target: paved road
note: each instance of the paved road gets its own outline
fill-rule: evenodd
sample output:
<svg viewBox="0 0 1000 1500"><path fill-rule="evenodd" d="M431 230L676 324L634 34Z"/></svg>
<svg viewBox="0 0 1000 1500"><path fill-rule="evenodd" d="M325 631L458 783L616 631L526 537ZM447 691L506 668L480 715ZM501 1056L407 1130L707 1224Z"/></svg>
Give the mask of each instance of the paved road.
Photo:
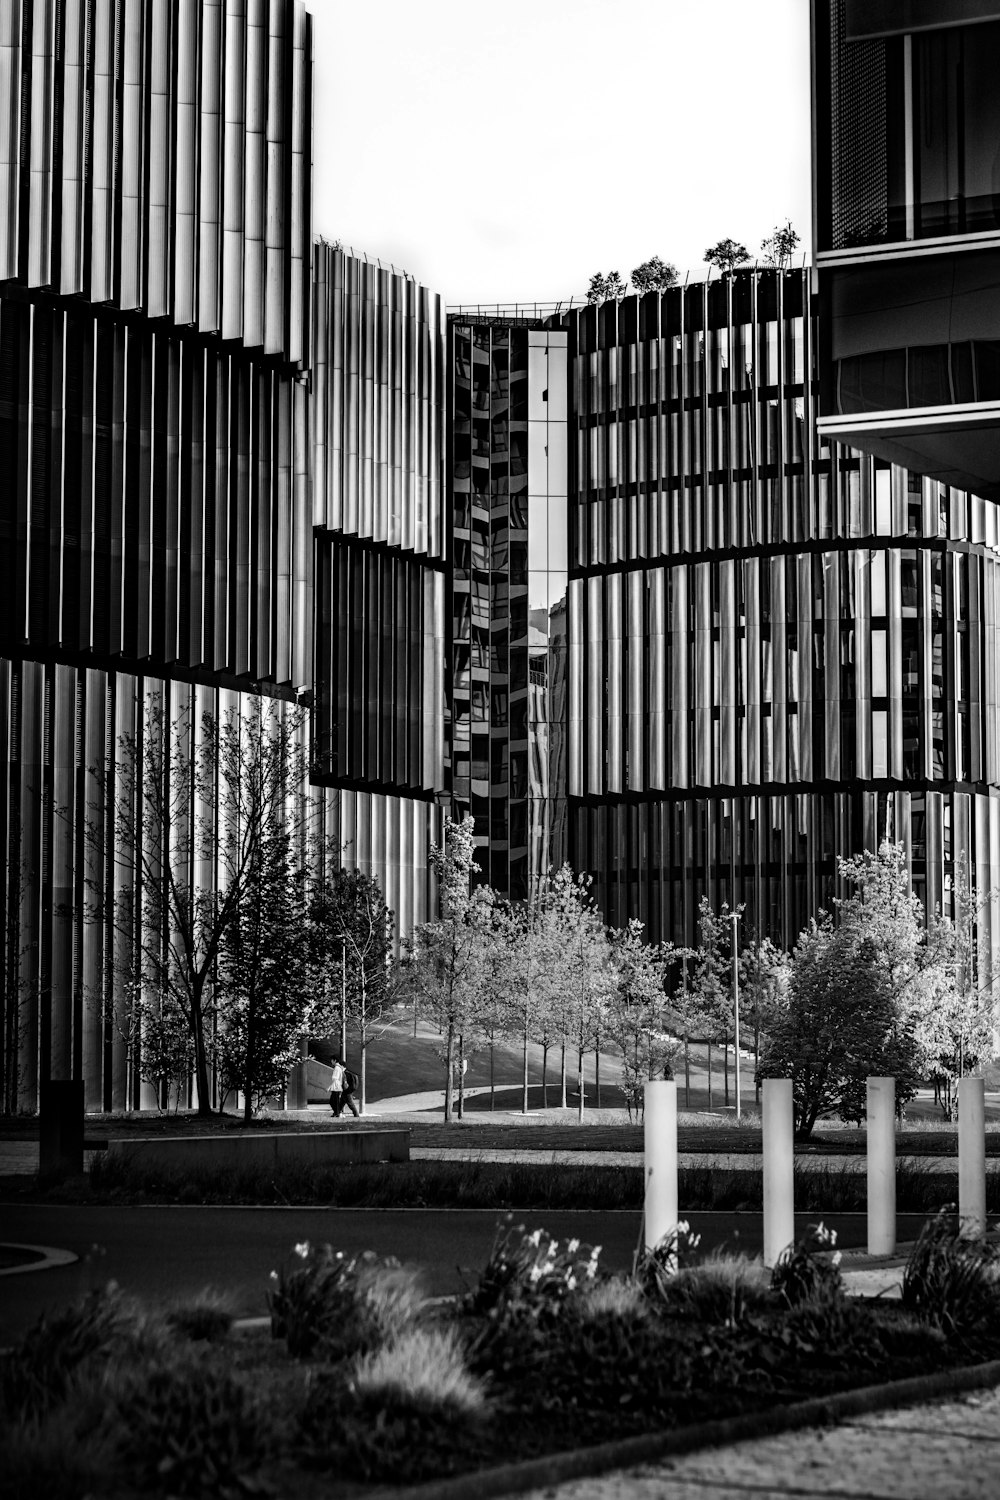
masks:
<svg viewBox="0 0 1000 1500"><path fill-rule="evenodd" d="M498 1210L380 1210L316 1208L76 1206L0 1203L0 1233L6 1242L53 1245L79 1255L79 1263L49 1270L0 1276L0 1347L26 1330L45 1309L58 1306L111 1279L135 1293L155 1298L194 1293L207 1286L230 1289L243 1316L263 1313L269 1274L301 1240L330 1241L347 1253L370 1249L421 1265L433 1295L462 1290L461 1267L471 1276L486 1263L499 1215ZM630 1268L640 1228L638 1211L541 1211L523 1215L531 1227L540 1224L557 1236L602 1244L602 1266L619 1273ZM761 1214L691 1214L692 1227L703 1235L703 1249L729 1241L752 1255L761 1250ZM829 1216L844 1249L865 1244L865 1215ZM898 1236L901 1241L915 1236L923 1216L899 1215ZM816 1216L807 1214L796 1221L801 1229Z"/></svg>
<svg viewBox="0 0 1000 1500"><path fill-rule="evenodd" d="M1000 1492L1000 1392L992 1391L849 1420L836 1428L818 1428L760 1439L671 1459L651 1465L529 1492L521 1500L745 1500L886 1500L993 1500Z"/></svg>

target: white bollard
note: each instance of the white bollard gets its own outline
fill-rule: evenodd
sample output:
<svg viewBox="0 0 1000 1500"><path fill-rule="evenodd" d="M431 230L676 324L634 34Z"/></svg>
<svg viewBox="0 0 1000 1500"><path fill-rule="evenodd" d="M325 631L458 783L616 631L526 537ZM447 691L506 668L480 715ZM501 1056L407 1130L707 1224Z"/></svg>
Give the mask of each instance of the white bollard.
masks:
<svg viewBox="0 0 1000 1500"><path fill-rule="evenodd" d="M873 1256L891 1256L896 1246L896 1185L895 1080L890 1077L868 1077L867 1082L867 1253Z"/></svg>
<svg viewBox="0 0 1000 1500"><path fill-rule="evenodd" d="M794 1119L792 1081L788 1079L764 1079L762 1086L764 1265L772 1269L784 1250L794 1243Z"/></svg>
<svg viewBox="0 0 1000 1500"><path fill-rule="evenodd" d="M676 1229L678 1218L677 1087L675 1080L649 1080L645 1086L644 1111L644 1157L645 1179L644 1216L645 1248L650 1251L667 1235Z"/></svg>
<svg viewBox="0 0 1000 1500"><path fill-rule="evenodd" d="M959 1083L959 1114L958 1137L959 1163L959 1209L960 1231L965 1238L982 1239L986 1231L986 1183L984 1079L965 1077Z"/></svg>

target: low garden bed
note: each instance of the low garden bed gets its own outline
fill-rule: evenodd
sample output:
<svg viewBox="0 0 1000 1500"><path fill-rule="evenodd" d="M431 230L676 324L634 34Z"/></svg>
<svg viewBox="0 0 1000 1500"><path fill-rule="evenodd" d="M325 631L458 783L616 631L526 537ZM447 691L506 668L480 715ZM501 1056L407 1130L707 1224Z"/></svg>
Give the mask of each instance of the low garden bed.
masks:
<svg viewBox="0 0 1000 1500"><path fill-rule="evenodd" d="M3 1499L120 1500L151 1494L179 1497L261 1495L309 1500L430 1481L635 1435L681 1429L710 1419L786 1407L807 1399L1000 1357L1000 1283L995 1250L959 1240L953 1214L930 1220L909 1259L901 1304L847 1299L827 1234L813 1230L772 1276L747 1257L715 1256L702 1260L683 1231L621 1278L602 1274L599 1249L503 1222L487 1265L461 1299L428 1300L413 1270L370 1254L348 1259L329 1246L299 1245L271 1279L270 1329L236 1337L224 1297L212 1295L175 1307L148 1308L110 1288L40 1322L0 1364L1 1423L7 1434L0 1489Z"/></svg>

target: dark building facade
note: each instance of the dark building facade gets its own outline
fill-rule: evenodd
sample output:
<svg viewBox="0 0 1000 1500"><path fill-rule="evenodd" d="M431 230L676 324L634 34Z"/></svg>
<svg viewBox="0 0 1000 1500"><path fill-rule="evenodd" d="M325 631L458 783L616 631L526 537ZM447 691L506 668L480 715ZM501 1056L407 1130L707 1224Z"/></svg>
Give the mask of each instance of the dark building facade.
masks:
<svg viewBox="0 0 1000 1500"><path fill-rule="evenodd" d="M820 297L821 361L820 432L952 485L1000 499L1000 90L1000 5L983 0L813 0L814 246Z"/></svg>

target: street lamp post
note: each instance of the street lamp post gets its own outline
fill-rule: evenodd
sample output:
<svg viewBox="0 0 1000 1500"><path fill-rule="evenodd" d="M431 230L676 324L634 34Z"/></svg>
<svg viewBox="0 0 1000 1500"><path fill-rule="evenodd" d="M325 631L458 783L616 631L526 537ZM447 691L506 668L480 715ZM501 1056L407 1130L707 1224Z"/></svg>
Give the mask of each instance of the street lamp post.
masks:
<svg viewBox="0 0 1000 1500"><path fill-rule="evenodd" d="M739 984L737 946L737 924L740 919L740 913L733 910L730 914L732 925L732 978L734 1005L735 1076L735 1114L737 1119L741 1119L740 1033Z"/></svg>

